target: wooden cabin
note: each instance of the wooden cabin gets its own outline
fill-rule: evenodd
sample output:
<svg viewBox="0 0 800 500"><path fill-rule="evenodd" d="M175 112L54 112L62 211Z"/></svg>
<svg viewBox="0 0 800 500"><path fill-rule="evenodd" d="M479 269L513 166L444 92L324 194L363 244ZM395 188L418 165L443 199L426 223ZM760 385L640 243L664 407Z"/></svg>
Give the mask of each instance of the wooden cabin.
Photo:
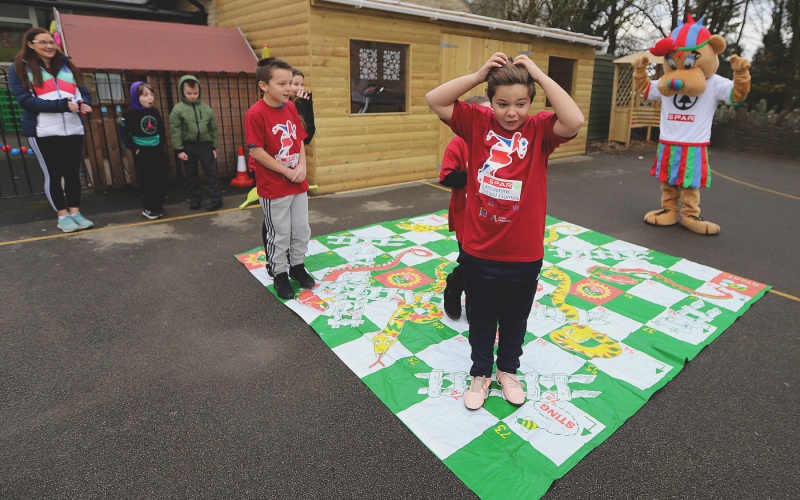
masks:
<svg viewBox="0 0 800 500"><path fill-rule="evenodd" d="M256 51L267 45L271 56L280 57L305 72L307 90L313 91L317 134L308 149L310 183L318 186L315 192L319 194L437 177L442 155L453 134L427 107L424 95L444 81L475 71L497 50L512 56L525 54L570 92L588 119L595 53L605 51L607 43L596 37L408 3L386 0L216 0L209 12L209 23L224 27L239 27ZM553 158L584 154L587 134L585 126L576 138L556 151ZM541 90L535 99L531 112L550 109Z"/></svg>

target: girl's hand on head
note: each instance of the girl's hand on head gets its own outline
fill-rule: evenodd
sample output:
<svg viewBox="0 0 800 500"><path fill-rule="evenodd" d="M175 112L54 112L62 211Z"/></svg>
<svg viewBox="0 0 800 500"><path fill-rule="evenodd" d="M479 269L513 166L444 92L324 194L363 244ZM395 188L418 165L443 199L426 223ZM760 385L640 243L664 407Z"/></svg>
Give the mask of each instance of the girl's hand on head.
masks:
<svg viewBox="0 0 800 500"><path fill-rule="evenodd" d="M515 57L513 64L515 65L524 67L529 73L534 80L538 82L541 76L544 76L544 72L526 55L522 54Z"/></svg>
<svg viewBox="0 0 800 500"><path fill-rule="evenodd" d="M485 80L490 70L501 67L511 61L503 52L498 52L493 54L480 70L476 74L481 77L482 80Z"/></svg>
<svg viewBox="0 0 800 500"><path fill-rule="evenodd" d="M305 90L298 92L296 95L297 98L309 100L309 93L306 91Z"/></svg>

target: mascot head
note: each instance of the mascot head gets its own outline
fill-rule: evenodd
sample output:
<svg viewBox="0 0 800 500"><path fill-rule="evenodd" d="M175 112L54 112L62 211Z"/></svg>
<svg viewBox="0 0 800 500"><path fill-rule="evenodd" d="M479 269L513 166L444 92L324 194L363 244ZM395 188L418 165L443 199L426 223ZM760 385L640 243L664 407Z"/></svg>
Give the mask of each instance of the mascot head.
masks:
<svg viewBox="0 0 800 500"><path fill-rule="evenodd" d="M669 37L660 40L649 51L655 55L664 57L664 74L658 83L658 90L662 95L667 96L682 94L694 97L701 95L706 90L706 80L717 72L719 65L718 55L724 51L727 45L725 39L719 35L712 35L708 29L702 25L703 17L696 22L687 13L687 21L679 23L678 27L673 30Z"/></svg>

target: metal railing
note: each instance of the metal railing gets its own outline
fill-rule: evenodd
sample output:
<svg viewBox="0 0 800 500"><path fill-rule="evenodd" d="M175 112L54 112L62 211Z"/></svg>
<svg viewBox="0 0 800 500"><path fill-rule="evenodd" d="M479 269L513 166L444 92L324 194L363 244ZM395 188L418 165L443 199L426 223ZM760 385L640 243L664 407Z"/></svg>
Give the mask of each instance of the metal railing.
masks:
<svg viewBox="0 0 800 500"><path fill-rule="evenodd" d="M99 190L136 185L137 181L131 154L123 146L120 139L119 122L121 115L129 106L129 89L134 81L148 81L155 91L155 104L164 118L167 137L166 151L169 162L169 180L181 183L185 180L182 164L173 153L169 127L169 112L180 100L178 81L186 72L146 71L125 70L119 72L97 71L82 73L92 96L93 112L85 118L84 164L82 170L84 187ZM220 177L234 176L236 172L238 148L244 145L243 119L247 110L259 97L253 74L242 73L232 74L223 72L215 73L190 73L200 80L202 100L212 108L216 116L218 132L217 163ZM35 157L24 154L13 154L9 151L0 151L0 198L44 193L43 176ZM0 69L0 96L3 126L0 135L3 144L8 144L21 153L28 141L20 133L20 111L10 90L5 70Z"/></svg>

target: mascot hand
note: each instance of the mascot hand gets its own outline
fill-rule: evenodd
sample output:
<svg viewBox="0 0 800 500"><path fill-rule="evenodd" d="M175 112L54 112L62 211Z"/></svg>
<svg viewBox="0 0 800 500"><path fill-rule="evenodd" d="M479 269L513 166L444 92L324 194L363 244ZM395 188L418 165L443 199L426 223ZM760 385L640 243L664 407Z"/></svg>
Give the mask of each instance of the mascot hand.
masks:
<svg viewBox="0 0 800 500"><path fill-rule="evenodd" d="M730 58L730 63L734 73L738 73L749 70L751 66L750 61L741 57L737 55L732 55Z"/></svg>
<svg viewBox="0 0 800 500"><path fill-rule="evenodd" d="M751 62L737 55L732 55L730 58L730 63L733 70L733 82L734 86L733 91L733 104L737 106L744 102L750 91L751 85L751 76L749 70Z"/></svg>
<svg viewBox="0 0 800 500"><path fill-rule="evenodd" d="M635 71L645 69L645 71L647 66L649 62L649 61L648 57L645 55L635 60L631 63L633 68Z"/></svg>
<svg viewBox="0 0 800 500"><path fill-rule="evenodd" d="M650 79L647 73L647 66L649 62L648 57L645 55L631 63L633 68L633 79L638 92L643 95L647 90L650 83Z"/></svg>

